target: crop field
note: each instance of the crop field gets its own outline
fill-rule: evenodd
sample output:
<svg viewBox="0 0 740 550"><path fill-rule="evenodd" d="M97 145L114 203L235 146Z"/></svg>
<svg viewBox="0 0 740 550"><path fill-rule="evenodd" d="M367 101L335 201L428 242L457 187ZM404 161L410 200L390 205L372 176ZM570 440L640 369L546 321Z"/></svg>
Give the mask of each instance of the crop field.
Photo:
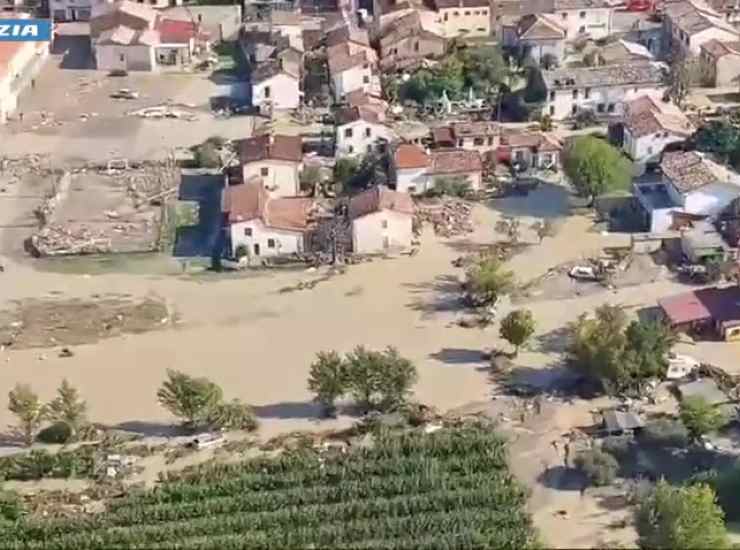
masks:
<svg viewBox="0 0 740 550"><path fill-rule="evenodd" d="M290 452L279 457L259 459L238 464L204 465L173 475L154 490L137 492L111 502L106 513L79 519L26 519L0 526L0 548L86 549L141 548L233 549L242 548L406 548L423 549L501 548L522 549L537 545L536 536L525 508L526 494L507 470L505 442L490 430L478 427L446 428L428 435L418 432L379 436L372 448L343 452L321 453L311 450Z"/></svg>

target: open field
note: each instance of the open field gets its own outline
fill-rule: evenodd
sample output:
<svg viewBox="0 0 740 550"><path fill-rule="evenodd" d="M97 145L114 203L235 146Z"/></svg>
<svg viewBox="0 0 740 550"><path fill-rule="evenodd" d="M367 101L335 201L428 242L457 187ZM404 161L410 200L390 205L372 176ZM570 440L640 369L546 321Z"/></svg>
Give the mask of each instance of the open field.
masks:
<svg viewBox="0 0 740 550"><path fill-rule="evenodd" d="M227 398L237 397L253 404L261 423L261 439L292 430L347 426L353 419L321 420L306 386L309 365L317 351L333 349L344 353L359 343L377 349L392 345L417 365L420 375L414 398L443 410L468 406L494 407L491 395L498 392L480 352L508 346L499 339L497 324L483 330L460 328L456 322L460 313L458 280L462 272L450 263L464 251L500 238L493 229L501 214L562 216L558 235L527 247L507 264L522 282L541 276L554 265L577 260L601 247L624 245L626 237L591 231L591 219L566 215L564 201L552 201L557 189L545 188L526 198L509 198L474 210L478 228L469 238L440 239L425 230L419 255L358 264L312 289L281 294L280 289L324 276L302 271L258 272L236 276L210 274L166 276L144 271L138 275L122 256L121 269L94 276L73 268L73 259L67 272L38 271L32 262L9 263L0 278L7 310L11 300L30 298L83 299L120 291L135 301L154 294L178 312L178 322L173 328L100 340L73 347L74 358L57 358L53 352L45 352L45 361L39 361L39 350L6 350L0 354L0 386L7 388L18 382L30 383L43 399L49 399L63 378L68 378L89 402L91 420L149 435L167 434L173 420L156 402L155 393L169 367L208 377L224 387ZM596 496L580 497L577 490L563 488L558 483L542 484L542 471L559 460L549 443L571 429L590 423L595 402L575 400L571 405L560 401L556 410L522 423L511 419L513 465L516 474L534 490L529 507L548 544L585 547L604 534L605 525L624 516L624 510L607 510ZM627 305L631 311L654 304L656 298L687 287L660 276L653 283L562 297L542 295L528 304L538 324L534 343L514 361L517 374L546 388L562 374L563 325L606 301ZM680 351L708 359L731 372L737 372L738 344L706 342L679 345ZM629 527L613 535L629 544L635 537ZM2 407L0 424L7 425L12 419ZM554 513L566 509L569 520Z"/></svg>

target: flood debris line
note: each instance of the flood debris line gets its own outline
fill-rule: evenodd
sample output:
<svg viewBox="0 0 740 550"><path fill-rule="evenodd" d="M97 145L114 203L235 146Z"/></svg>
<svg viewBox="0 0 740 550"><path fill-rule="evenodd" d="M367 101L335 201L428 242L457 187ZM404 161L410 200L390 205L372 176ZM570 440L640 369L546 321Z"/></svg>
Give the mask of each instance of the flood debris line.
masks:
<svg viewBox="0 0 740 550"><path fill-rule="evenodd" d="M84 226L79 227L73 230L62 226L50 224L43 228L37 233L30 237L30 253L36 257L84 254L97 254L108 253L113 250L111 239L102 231L94 231Z"/></svg>
<svg viewBox="0 0 740 550"><path fill-rule="evenodd" d="M178 108L173 104L166 104L155 106L129 111L126 115L133 116L137 116L141 118L152 119L161 119L165 118L174 119L180 119L190 121L194 121L198 119L197 115L189 111L182 108ZM184 106L189 108L189 106Z"/></svg>
<svg viewBox="0 0 740 550"><path fill-rule="evenodd" d="M470 216L474 205L462 200L446 198L431 200L427 199L417 202L416 224L431 223L437 236L450 237L474 232L474 225Z"/></svg>
<svg viewBox="0 0 740 550"><path fill-rule="evenodd" d="M28 299L17 302L14 310L0 311L0 346L16 349L62 346L63 351L65 347L97 342L102 339L127 334L142 333L170 326L172 320L167 305L162 300L151 298L140 300L111 298L99 300L67 299Z"/></svg>

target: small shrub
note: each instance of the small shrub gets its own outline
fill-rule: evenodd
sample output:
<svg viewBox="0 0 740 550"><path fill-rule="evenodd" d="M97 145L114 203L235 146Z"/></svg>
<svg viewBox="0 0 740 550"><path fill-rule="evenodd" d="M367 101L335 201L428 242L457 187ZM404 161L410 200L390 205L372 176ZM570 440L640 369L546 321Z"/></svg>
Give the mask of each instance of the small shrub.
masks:
<svg viewBox="0 0 740 550"><path fill-rule="evenodd" d="M611 484L616 477L617 471L619 466L617 460L610 454L602 450L594 449L579 453L575 459L575 466L585 474L593 485L598 486L605 486Z"/></svg>
<svg viewBox="0 0 740 550"><path fill-rule="evenodd" d="M37 436L38 441L49 444L64 444L72 440L73 432L70 426L65 422L59 421L41 430Z"/></svg>
<svg viewBox="0 0 740 550"><path fill-rule="evenodd" d="M229 402L222 402L213 406L208 416L207 423L215 428L231 430L240 430L253 431L257 429L258 425L255 415L251 407L236 399Z"/></svg>
<svg viewBox="0 0 740 550"><path fill-rule="evenodd" d="M621 435L619 436L610 436L605 438L602 443L602 450L607 453L615 457L625 457L629 454L633 439L628 435Z"/></svg>
<svg viewBox="0 0 740 550"><path fill-rule="evenodd" d="M24 515L25 511L21 500L17 493L10 491L0 492L0 520L15 521L19 520Z"/></svg>
<svg viewBox="0 0 740 550"><path fill-rule="evenodd" d="M685 447L688 443L689 435L687 429L680 421L667 418L660 418L647 423L640 435L641 440L647 443L663 447Z"/></svg>

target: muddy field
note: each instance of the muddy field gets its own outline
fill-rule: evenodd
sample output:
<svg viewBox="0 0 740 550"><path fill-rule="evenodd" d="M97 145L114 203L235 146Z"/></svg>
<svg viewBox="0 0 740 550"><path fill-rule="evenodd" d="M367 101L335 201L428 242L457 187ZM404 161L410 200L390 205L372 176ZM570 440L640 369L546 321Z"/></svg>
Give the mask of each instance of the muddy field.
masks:
<svg viewBox="0 0 740 550"><path fill-rule="evenodd" d="M162 301L151 298L136 300L123 296L111 296L95 300L65 299L28 299L15 302L15 309L0 311L0 347L16 349L79 345L94 343L103 339L126 334L142 333L167 327L172 323L167 305Z"/></svg>

